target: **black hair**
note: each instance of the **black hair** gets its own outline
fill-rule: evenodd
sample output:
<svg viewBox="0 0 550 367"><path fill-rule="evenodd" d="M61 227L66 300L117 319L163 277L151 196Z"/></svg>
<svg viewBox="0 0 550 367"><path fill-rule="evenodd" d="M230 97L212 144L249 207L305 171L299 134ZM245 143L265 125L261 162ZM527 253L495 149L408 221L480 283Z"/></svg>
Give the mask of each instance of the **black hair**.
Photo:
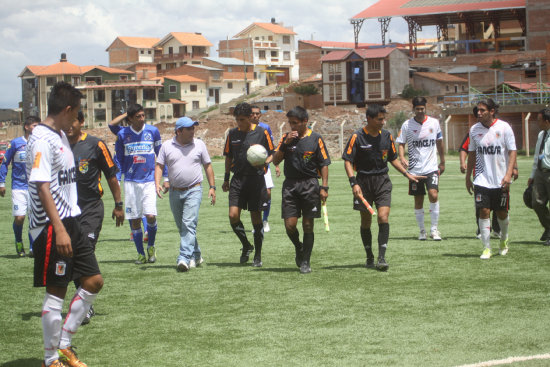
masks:
<svg viewBox="0 0 550 367"><path fill-rule="evenodd" d="M250 105L251 109L260 109L261 110L259 106L255 105L251 105L251 107Z"/></svg>
<svg viewBox="0 0 550 367"><path fill-rule="evenodd" d="M494 116L496 116L498 112L499 105L492 99L490 98L486 98L488 99L483 99L478 101L477 104L481 104L485 105L488 109L489 111L494 109Z"/></svg>
<svg viewBox="0 0 550 367"><path fill-rule="evenodd" d="M412 100L412 102L413 108L417 106L426 106L427 102L426 98L424 97L414 97Z"/></svg>
<svg viewBox="0 0 550 367"><path fill-rule="evenodd" d="M370 104L367 109L366 112L366 116L369 117L374 118L378 116L380 112L381 113L385 113L387 112L385 108L383 106L376 104Z"/></svg>
<svg viewBox="0 0 550 367"><path fill-rule="evenodd" d="M546 121L550 122L550 108L544 108L539 112L542 116L543 120Z"/></svg>
<svg viewBox="0 0 550 367"><path fill-rule="evenodd" d="M294 117L301 121L307 121L309 117L306 109L300 106L295 106L295 107L288 111L286 115L288 118L293 117Z"/></svg>
<svg viewBox="0 0 550 367"><path fill-rule="evenodd" d="M79 111L77 117L78 121L81 123L85 122L84 121L84 115L82 111Z"/></svg>
<svg viewBox="0 0 550 367"><path fill-rule="evenodd" d="M56 115L62 112L65 108L69 106L75 108L80 105L80 99L83 98L82 93L69 83L62 81L55 83L51 90L50 95L47 102L48 106L48 115Z"/></svg>
<svg viewBox="0 0 550 367"><path fill-rule="evenodd" d="M473 107L473 115L476 117L478 117L478 109L477 105Z"/></svg>
<svg viewBox="0 0 550 367"><path fill-rule="evenodd" d="M129 106L127 110L127 117L131 118L135 116L138 112L144 111L143 107L139 104L133 104Z"/></svg>
<svg viewBox="0 0 550 367"><path fill-rule="evenodd" d="M233 113L234 117L243 116L247 116L247 117L252 115L252 109L251 105L245 102L244 102L235 106Z"/></svg>
<svg viewBox="0 0 550 367"><path fill-rule="evenodd" d="M30 125L34 123L40 123L41 121L42 120L38 117L33 115L27 117L24 122L24 126Z"/></svg>

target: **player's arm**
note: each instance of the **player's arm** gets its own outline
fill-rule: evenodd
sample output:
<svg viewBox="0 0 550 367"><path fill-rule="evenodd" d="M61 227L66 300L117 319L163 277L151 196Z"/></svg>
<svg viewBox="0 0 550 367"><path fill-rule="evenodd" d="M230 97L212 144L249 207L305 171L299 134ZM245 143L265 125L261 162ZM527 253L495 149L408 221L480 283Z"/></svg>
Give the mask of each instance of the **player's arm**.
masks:
<svg viewBox="0 0 550 367"><path fill-rule="evenodd" d="M466 159L468 155L468 154L466 151L462 150L459 151L460 169L461 173L465 173L466 171L467 166Z"/></svg>
<svg viewBox="0 0 550 367"><path fill-rule="evenodd" d="M211 200L211 205L215 205L216 200L215 181L215 177L213 168L211 163L207 163L203 165L209 185L210 186L209 190L209 194L208 196Z"/></svg>
<svg viewBox="0 0 550 367"><path fill-rule="evenodd" d="M424 179L427 177L425 176L416 176L412 175L405 169L397 158L392 161L390 161L391 165L399 172L409 180L414 182L418 182L419 179Z"/></svg>
<svg viewBox="0 0 550 367"><path fill-rule="evenodd" d="M164 197L162 195L164 191L164 190L160 183L162 175L165 168L165 165L161 163L157 162L156 161L155 167L154 176L156 192L158 197L160 198Z"/></svg>
<svg viewBox="0 0 550 367"><path fill-rule="evenodd" d="M476 157L476 152L474 151L469 151L468 156L467 163L467 167L465 179L466 188L468 192L472 196L473 184L471 180L471 176L475 165Z"/></svg>
<svg viewBox="0 0 550 367"><path fill-rule="evenodd" d="M73 253L71 244L71 240L61 220L51 193L50 190L50 182L36 182L39 198L46 213L55 232L56 240L56 251L61 255L67 257L72 257Z"/></svg>
<svg viewBox="0 0 550 367"><path fill-rule="evenodd" d="M445 169L445 156L444 152L443 139L440 139L436 140L436 147L440 158L440 162L438 167L439 169L439 173L440 175L444 173Z"/></svg>
<svg viewBox="0 0 550 367"><path fill-rule="evenodd" d="M328 188L328 165L326 165L321 167L320 172L322 183L321 187L325 187ZM322 188L320 189L320 193L321 203L325 203L328 197L328 192L326 189Z"/></svg>
<svg viewBox="0 0 550 367"><path fill-rule="evenodd" d="M399 148L398 153L400 161L403 167L406 169L408 168L408 162L405 158L405 143L399 143Z"/></svg>
<svg viewBox="0 0 550 367"><path fill-rule="evenodd" d="M229 182L230 176L230 172L232 160L232 158L226 154L225 161L224 181L222 185L222 190L225 192L229 191L229 187L230 181Z"/></svg>
<svg viewBox="0 0 550 367"><path fill-rule="evenodd" d="M96 154L98 158L98 166L105 176L115 202L115 206L112 213L112 219L115 219L117 227L122 225L124 221L124 213L120 187L117 176L118 168L113 159L109 150L103 141L99 140L96 147Z"/></svg>
<svg viewBox="0 0 550 367"><path fill-rule="evenodd" d="M14 155L15 149L14 145L10 144L10 146L5 153L5 155L1 165L0 166L0 196L4 198L6 190L5 187L5 182L8 172L8 167L12 160Z"/></svg>
<svg viewBox="0 0 550 367"><path fill-rule="evenodd" d="M510 186L512 182L512 177L514 168L516 165L517 151L515 150L511 150L508 154L509 160L507 170L505 175L502 181L501 182L501 187L505 190L509 190Z"/></svg>
<svg viewBox="0 0 550 367"><path fill-rule="evenodd" d="M124 223L125 216L123 206L123 202L122 202L120 186L116 175L107 179L107 182L115 202L115 206L112 213L112 219L115 219L117 227L122 226Z"/></svg>
<svg viewBox="0 0 550 367"><path fill-rule="evenodd" d="M362 196L362 191L360 187L357 182L354 172L353 166L351 161L345 160L344 163L344 167L349 181L351 186L354 197L357 197Z"/></svg>
<svg viewBox="0 0 550 367"><path fill-rule="evenodd" d="M278 145L275 150L275 152L273 155L273 164L277 167L284 159L284 151L286 147L284 142L286 134L284 134L281 138Z"/></svg>

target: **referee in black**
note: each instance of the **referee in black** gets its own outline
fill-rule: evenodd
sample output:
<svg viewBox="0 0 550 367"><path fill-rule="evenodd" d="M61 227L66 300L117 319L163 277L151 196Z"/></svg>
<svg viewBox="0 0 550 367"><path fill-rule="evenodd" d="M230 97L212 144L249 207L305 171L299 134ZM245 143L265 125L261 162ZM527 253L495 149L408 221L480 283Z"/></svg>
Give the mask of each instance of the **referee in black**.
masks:
<svg viewBox="0 0 550 367"><path fill-rule="evenodd" d="M78 116L69 129L65 131L72 150L75 162L78 204L81 210L79 220L83 235L87 235L90 244L95 248L102 226L104 215L104 205L102 200L103 188L101 181L101 172L104 175L113 196L115 203L111 218L116 219L116 227L121 226L124 221L124 213L120 187L116 175L118 169L113 160L110 152L103 141L82 131L84 123L84 117L82 111L78 111ZM82 324L87 324L95 311L91 308ZM78 280L75 280L75 286L79 287Z"/></svg>
<svg viewBox="0 0 550 367"><path fill-rule="evenodd" d="M277 166L285 159L284 170L285 179L282 189L282 217L284 221L287 235L295 246L296 254L296 265L300 267L301 274L311 273L310 259L314 242L314 218L321 218L321 203L325 203L328 196L328 166L331 162L324 142L321 136L308 128L308 112L303 108L298 106L288 111L287 116L291 131L283 135L273 157L273 163ZM302 215L303 243L300 242L299 233L297 229L297 221ZM319 176L323 181L320 187L318 182Z"/></svg>
<svg viewBox="0 0 550 367"><path fill-rule="evenodd" d="M367 125L353 133L346 145L342 157L345 162L345 168L354 196L354 210L360 211L361 219L360 234L367 254L366 267L386 271L389 267L385 259L385 254L389 237L389 224L388 220L390 211L392 184L388 174L388 161L401 173L410 180L416 182L419 177L410 175L400 163L392 136L390 132L382 129L385 122L386 108L376 104L370 104L366 110ZM376 204L379 225L378 242L379 249L378 260L375 267L372 246L372 237L371 228L372 216L362 202L361 196L371 205ZM357 170L357 177L353 174Z"/></svg>
<svg viewBox="0 0 550 367"><path fill-rule="evenodd" d="M269 132L253 122L251 105L247 103L239 103L234 109L233 113L237 126L229 131L224 148L225 164L225 173L222 188L224 192L229 191L229 218L232 229L242 243L240 263L244 265L249 259L250 253L255 249L253 267L262 267L261 255L264 233L261 212L268 208L268 198L264 175L268 164L272 161L273 145ZM247 160L247 151L250 146L258 143L266 148L268 155L264 165L254 168ZM251 220L254 230L254 247L247 238L245 229L241 219L241 209L249 210L251 216ZM234 173L230 182L230 172Z"/></svg>

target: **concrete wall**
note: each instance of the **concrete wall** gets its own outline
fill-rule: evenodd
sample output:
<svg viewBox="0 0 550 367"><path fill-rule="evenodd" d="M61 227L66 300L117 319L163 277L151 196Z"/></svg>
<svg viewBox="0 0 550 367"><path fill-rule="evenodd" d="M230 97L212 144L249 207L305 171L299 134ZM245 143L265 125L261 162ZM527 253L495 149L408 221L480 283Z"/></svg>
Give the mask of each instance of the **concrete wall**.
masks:
<svg viewBox="0 0 550 367"><path fill-rule="evenodd" d="M409 84L409 60L407 55L400 51L397 50L390 53L389 57L390 63L389 71L390 89L391 97L396 96L403 91L405 85Z"/></svg>

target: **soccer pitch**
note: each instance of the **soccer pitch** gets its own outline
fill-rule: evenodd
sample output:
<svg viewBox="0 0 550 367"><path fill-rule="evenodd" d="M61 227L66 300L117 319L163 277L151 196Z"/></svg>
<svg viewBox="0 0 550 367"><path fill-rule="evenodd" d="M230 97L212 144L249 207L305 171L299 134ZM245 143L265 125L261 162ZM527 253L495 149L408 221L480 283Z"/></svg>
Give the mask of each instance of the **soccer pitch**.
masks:
<svg viewBox="0 0 550 367"><path fill-rule="evenodd" d="M175 267L180 240L169 207L168 197L158 201L157 263L135 266L136 252L127 222L122 229L116 228L110 216L114 203L107 188L105 199L106 215L96 253L106 283L95 304L96 315L73 339L80 357L90 366L376 366L456 366L516 356L532 356L550 352L550 249L538 241L542 230L534 212L523 205L522 196L531 167L531 159L521 157L519 161L520 177L512 186L510 220L510 251L506 257L496 256L487 261L480 260L481 242L475 238L475 218L473 198L467 194L456 156L447 158L447 170L440 179L440 230L444 241L417 241L418 231L413 211L413 199L407 195L407 181L392 168L393 196L390 218L390 239L386 256L390 269L384 273L365 268L365 254L359 234L359 214L352 210L352 196L342 161L336 160L329 168L329 197L327 201L331 232L325 232L322 219L317 220L310 274L302 275L294 263L294 248L286 235L280 215L282 177L273 176L276 187L272 190L271 231L265 235L261 268L239 265L240 243L229 225L227 193L222 193L223 161L213 162L218 188L216 206L210 206L205 190L199 219L198 238L206 264L187 273L177 273ZM5 197L0 199L0 210L4 213L0 229L3 244L0 248L0 366L39 366L43 356L40 314L44 290L32 287L32 259L16 257L13 241L10 193L9 188ZM536 360L514 364L518 366L548 366L550 360ZM243 221L252 241L250 215L243 211ZM373 225L373 243L377 255L377 226ZM70 285L65 304L64 314L74 290ZM425 198L426 224L429 229L429 206ZM498 241L492 238L492 247L498 249Z"/></svg>

